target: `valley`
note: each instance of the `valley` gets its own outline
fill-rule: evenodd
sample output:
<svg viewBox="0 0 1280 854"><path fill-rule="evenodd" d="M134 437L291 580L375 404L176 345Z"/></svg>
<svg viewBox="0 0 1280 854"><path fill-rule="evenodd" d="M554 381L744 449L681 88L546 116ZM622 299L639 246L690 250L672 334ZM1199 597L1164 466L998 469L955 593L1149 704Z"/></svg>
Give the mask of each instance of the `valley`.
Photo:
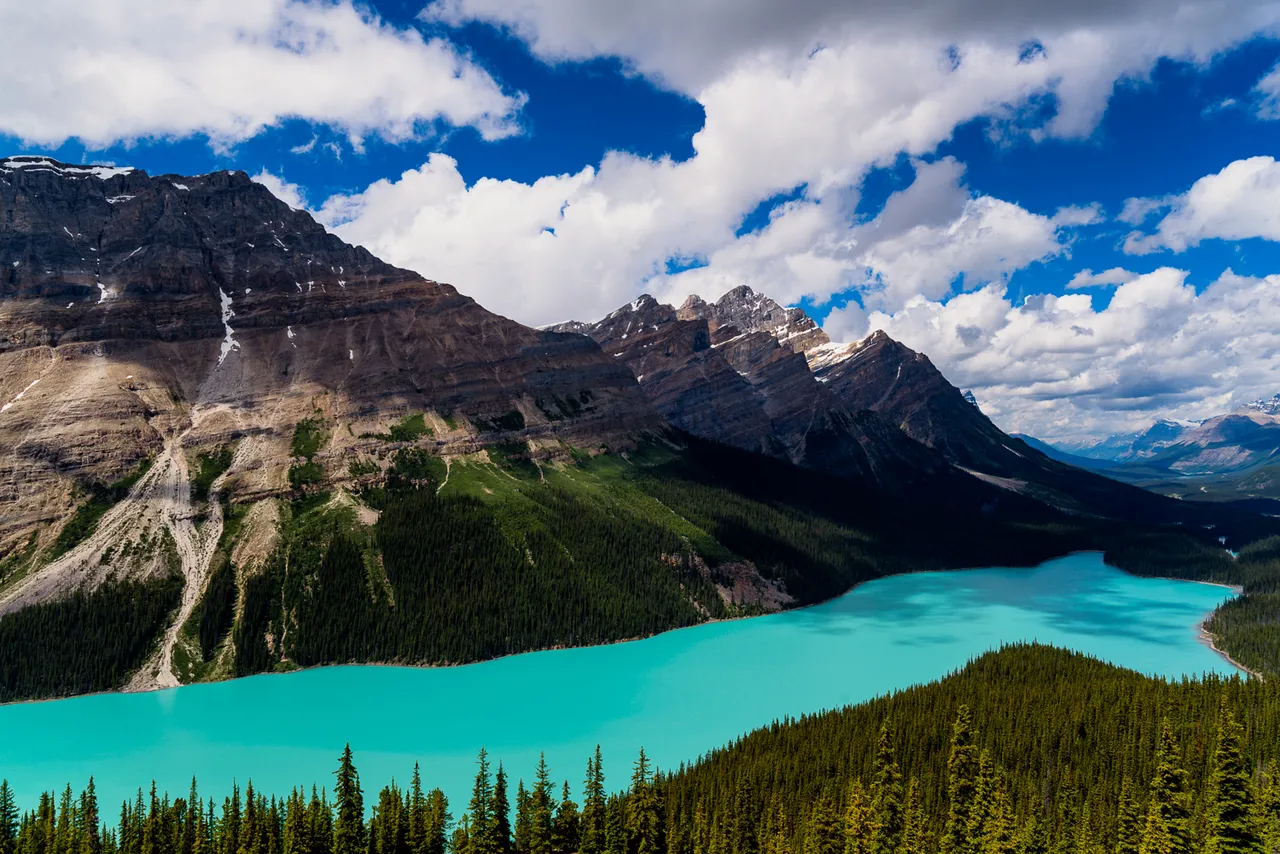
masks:
<svg viewBox="0 0 1280 854"><path fill-rule="evenodd" d="M526 775L543 752L555 773L576 783L582 761L600 744L614 785L624 780L626 765L643 745L655 766L669 771L770 722L857 704L939 680L991 649L1033 640L1070 649L1152 676L1171 678L1237 672L1198 638L1198 625L1231 591L1215 586L1135 577L1104 565L1098 553L1082 553L1027 569L1001 568L901 575L872 581L822 605L744 620L701 625L634 642L532 653L461 667L325 667L141 694L114 694L0 707L0 728L10 735L2 773L25 798L83 776L89 764L103 804L116 804L154 776L161 791L184 793L193 773L220 803L232 779L252 779L259 792L286 792L300 781L323 780L344 743L351 742L366 781L400 779L417 761L461 813L481 747Z"/></svg>

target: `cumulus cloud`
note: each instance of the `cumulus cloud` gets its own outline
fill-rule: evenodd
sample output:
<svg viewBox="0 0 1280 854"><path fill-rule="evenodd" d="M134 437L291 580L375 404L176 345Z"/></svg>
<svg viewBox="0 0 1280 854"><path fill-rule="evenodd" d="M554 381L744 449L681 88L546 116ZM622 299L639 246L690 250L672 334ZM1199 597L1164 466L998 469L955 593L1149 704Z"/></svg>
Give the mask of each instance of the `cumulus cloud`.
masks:
<svg viewBox="0 0 1280 854"><path fill-rule="evenodd" d="M1084 269L1075 274L1065 287L1069 289L1077 289L1089 287L1122 285L1132 281L1139 275L1119 267L1115 267L1095 274L1091 269Z"/></svg>
<svg viewBox="0 0 1280 854"><path fill-rule="evenodd" d="M1102 213L1101 206L1096 203L1085 206L1067 206L1059 209L1052 218L1055 225L1067 227L1079 227L1093 225L1103 222L1105 218Z"/></svg>
<svg viewBox="0 0 1280 854"><path fill-rule="evenodd" d="M49 0L43 3L0 3L0 74L11 83L0 88L0 131L33 143L56 144L74 136L94 148L146 137L208 136L219 146L245 140L288 117L329 125L348 135L356 145L373 133L395 142L419 135L435 122L474 127L490 140L516 132L521 96L505 93L491 76L442 39L424 39L417 30L392 28L349 0L229 0L203 3L173 3L168 0Z"/></svg>
<svg viewBox="0 0 1280 854"><path fill-rule="evenodd" d="M855 4L816 0L781 6L762 0L657 1L642 8L612 0L521 0L442 0L427 7L424 16L451 24L480 19L509 28L549 61L613 55L695 97L705 110L705 126L692 138L694 157L681 163L612 152L597 167L527 183L481 180L468 188L450 158L436 155L420 168L324 205L325 222L397 263L446 280L498 310L531 324L601 315L645 290L676 296L696 290L709 298L740 283L752 284L787 302L860 288L871 306L893 311L918 292L937 299L958 283L971 289L1064 250L1061 230L1095 224L1102 214L1096 206L1067 207L1048 217L992 197L972 198L944 168L922 169L915 186L869 226L852 221L862 179L875 166L930 154L961 123L982 115L1042 134L1076 135L1093 129L1119 76L1145 73L1160 55L1200 58L1276 22L1276 8L1243 0L1187 1L1152 28L1149 2L999 4L918 0L897 4ZM804 187L802 198L775 209L766 228L741 237L736 228L763 200ZM1048 96L1056 106L1046 126L1034 127L1024 108ZM665 274L670 258L702 264L677 275Z"/></svg>
<svg viewBox="0 0 1280 854"><path fill-rule="evenodd" d="M642 4L613 0L436 0L425 7L423 17L452 24L481 20L507 28L526 41L541 58L554 61L618 55L632 63L638 71L694 95L741 63L761 54L804 55L819 46L836 44L860 37L868 43L897 39L907 32L936 45L976 42L1019 44L1035 39L1039 49L1024 51L1026 56L1051 57L1071 51L1100 63L1096 75L1082 75L1064 83L1061 93L1069 99L1106 97L1118 63L1136 62L1140 68L1152 51L1208 57L1224 42L1275 24L1275 5L1267 0L1091 0L1069 4L1054 0L902 0L898 2L849 2L845 0L801 0L783 5L772 0L655 0ZM1125 55L1107 50L1114 36L1129 41ZM1095 105L1080 105L1086 115Z"/></svg>
<svg viewBox="0 0 1280 854"><path fill-rule="evenodd" d="M283 201L295 210L306 210L306 200L304 192L299 185L287 182L281 177L269 172L264 168L250 179L263 185L277 198Z"/></svg>
<svg viewBox="0 0 1280 854"><path fill-rule="evenodd" d="M1152 211L1169 209L1151 233L1134 232L1126 240L1124 247L1129 254L1146 254L1163 249L1180 252L1207 239L1239 240L1257 237L1272 240L1280 240L1280 165L1271 156L1259 156L1232 162L1218 173L1201 178L1184 194L1159 200L1131 199L1126 203L1125 212L1130 214L1130 221L1143 222Z"/></svg>
<svg viewBox="0 0 1280 854"><path fill-rule="evenodd" d="M822 302L851 287L860 288L869 304L893 311L918 292L941 298L959 277L972 289L1065 249L1054 221L993 197L972 197L962 184L963 166L949 158L917 166L917 177L909 187L892 195L874 221L852 221L853 196L837 193L799 199L775 208L765 228L735 237L740 211L753 196L724 199L697 160L678 165L613 154L596 170L543 178L533 184L483 179L468 188L450 157L435 154L423 168L403 173L397 181L379 181L358 195L329 198L319 216L347 240L363 244L389 261L454 284L490 308L531 324L600 317L645 289L664 300L680 302L690 292L712 299L743 283L790 303L807 296ZM670 276L664 271L667 258L698 258L702 265Z"/></svg>
<svg viewBox="0 0 1280 854"><path fill-rule="evenodd" d="M1258 81L1254 88L1254 94L1256 98L1256 113L1259 118L1270 120L1280 119L1280 64L1279 63Z"/></svg>
<svg viewBox="0 0 1280 854"><path fill-rule="evenodd" d="M956 386L974 389L987 411L1003 428L1055 440L1145 426L1158 417L1203 418L1280 388L1280 332L1273 320L1280 315L1280 276L1249 278L1227 271L1198 294L1186 271L1165 267L1119 285L1105 306L1095 308L1095 300L1086 294L1038 295L1016 306L998 283L944 300L916 299L894 313L872 311L860 320L856 311L833 312L824 325L832 335L848 339L880 328L913 348L926 352Z"/></svg>

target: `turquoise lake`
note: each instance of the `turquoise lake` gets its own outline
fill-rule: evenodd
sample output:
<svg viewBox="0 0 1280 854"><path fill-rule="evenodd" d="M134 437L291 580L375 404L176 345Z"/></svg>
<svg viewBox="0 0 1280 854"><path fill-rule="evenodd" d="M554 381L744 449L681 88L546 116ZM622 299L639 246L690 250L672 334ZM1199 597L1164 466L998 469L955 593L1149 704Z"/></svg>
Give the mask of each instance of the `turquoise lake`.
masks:
<svg viewBox="0 0 1280 854"><path fill-rule="evenodd" d="M98 696L0 707L0 777L8 777L25 807L43 790L82 785L94 774L105 814L154 777L162 790L184 795L194 773L204 796L223 798L234 779L280 795L295 785L328 784L343 744L351 742L369 802L390 777L407 782L415 760L422 764L424 783L445 788L457 817L464 809L480 746L504 763L512 780L530 778L540 750L545 750L553 776L580 790L587 757L601 743L610 785L623 786L640 745L666 769L777 718L846 705L943 676L1000 644L1032 639L1074 649L1145 673L1169 676L1237 671L1197 638L1199 621L1232 593L1223 587L1135 577L1106 566L1098 554L1084 552L1028 569L990 569L897 576L870 582L822 606L777 615L701 626L611 646L539 652L456 668L334 667L142 694Z"/></svg>

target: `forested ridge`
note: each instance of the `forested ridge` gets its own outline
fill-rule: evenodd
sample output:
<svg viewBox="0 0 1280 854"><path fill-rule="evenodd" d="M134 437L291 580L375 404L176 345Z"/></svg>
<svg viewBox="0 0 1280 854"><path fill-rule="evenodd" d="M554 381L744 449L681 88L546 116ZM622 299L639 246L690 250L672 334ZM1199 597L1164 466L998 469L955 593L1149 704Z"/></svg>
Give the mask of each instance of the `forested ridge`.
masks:
<svg viewBox="0 0 1280 854"><path fill-rule="evenodd" d="M1249 548L1235 561L1216 539L1257 537L1272 521L1223 509L1220 526L1143 527L1055 513L1034 502L1013 503L996 513L980 501L969 506L923 497L909 503L773 459L686 437L681 444L658 440L624 452L549 461L534 459L524 445L492 446L485 459L445 461L415 446L393 448L385 461L353 459L353 483L334 493L304 483L279 505L280 544L264 563L246 570L230 560L244 508L227 505L223 539L204 595L183 635L180 675L185 679L215 678L329 663L366 662L457 664L537 649L612 642L715 619L816 602L839 595L860 582L910 570L1032 564L1079 549L1104 549L1109 562L1131 572L1253 584L1268 576ZM0 700L115 688L141 661L163 623L164 604L177 602L166 580L135 584L145 608L125 608L109 587L0 620ZM1271 600L1263 600L1221 632L1224 648L1259 671L1280 667L1264 616ZM66 627L72 614L84 625L111 625L112 641L64 654ZM299 423L294 442L301 459L315 453L323 434L313 419ZM229 452L224 447L202 459L203 481L223 470ZM734 600L725 594L742 576L755 581L756 599ZM360 522L358 503L379 513L375 523Z"/></svg>
<svg viewBox="0 0 1280 854"><path fill-rule="evenodd" d="M92 783L76 798L69 787L41 795L36 808L20 816L7 783L0 786L0 854L555 854L1158 854L1262 854L1280 850L1280 688L1272 682L1217 677L1171 682L1141 676L1080 655L1035 645L1021 645L985 655L946 679L853 707L772 724L679 769L655 770L642 751L627 777L606 778L600 751L584 759L586 771L547 768L509 769L482 751L469 799L451 804L441 790L428 790L416 766L406 787L391 783L366 797L349 746L332 780L274 795L236 787L219 803L202 797L197 786L174 798L151 787L109 813L98 805Z"/></svg>

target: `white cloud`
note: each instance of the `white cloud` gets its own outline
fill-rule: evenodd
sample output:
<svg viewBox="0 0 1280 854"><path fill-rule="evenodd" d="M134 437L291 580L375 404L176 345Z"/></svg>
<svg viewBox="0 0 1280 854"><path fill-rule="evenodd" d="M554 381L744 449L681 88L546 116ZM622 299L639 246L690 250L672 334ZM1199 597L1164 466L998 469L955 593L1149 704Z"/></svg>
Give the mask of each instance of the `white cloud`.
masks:
<svg viewBox="0 0 1280 854"><path fill-rule="evenodd" d="M0 75L9 82L0 89L0 131L33 143L56 144L75 136L93 148L146 137L185 137L205 133L220 147L243 141L288 117L333 126L359 145L361 139L375 133L395 142L422 134L435 122L475 127L488 139L515 133L521 97L504 93L492 77L442 39L425 40L415 29L401 30L381 22L347 0L224 0L196 3L161 0L51 0L39 3L0 3Z"/></svg>
<svg viewBox="0 0 1280 854"><path fill-rule="evenodd" d="M1089 287L1123 285L1137 278L1139 275L1119 267L1115 267L1095 274L1091 269L1084 269L1075 274L1065 287L1069 289L1077 289Z"/></svg>
<svg viewBox="0 0 1280 854"><path fill-rule="evenodd" d="M1254 91L1256 98L1256 113L1260 118L1270 120L1280 119L1280 64L1277 64L1255 84Z"/></svg>
<svg viewBox="0 0 1280 854"><path fill-rule="evenodd" d="M257 174L252 176L252 180L266 187L274 196L287 204L295 210L306 210L306 202L305 195L299 185L287 182L281 177L269 172L264 168Z"/></svg>
<svg viewBox="0 0 1280 854"><path fill-rule="evenodd" d="M855 310L832 315L824 325L832 335L848 339L878 329L929 355L955 385L974 389L987 411L1005 429L1053 439L1093 435L1145 426L1158 417L1203 418L1280 388L1280 329L1273 320L1280 315L1280 276L1248 279L1228 271L1198 294L1181 269L1162 268L1119 285L1105 306L1097 309L1089 294L1039 295L1015 307L1002 286L993 285L943 301L917 298L895 313L872 312L860 322Z"/></svg>
<svg viewBox="0 0 1280 854"><path fill-rule="evenodd" d="M1271 156L1258 156L1233 162L1217 173L1201 178L1184 194L1159 200L1130 199L1125 208L1140 223L1150 211L1168 207L1169 211L1159 222L1152 233L1133 232L1126 240L1124 250L1131 254L1145 254L1167 248L1178 253L1207 239L1239 240L1257 237L1269 240L1280 240L1280 165Z"/></svg>
<svg viewBox="0 0 1280 854"><path fill-rule="evenodd" d="M845 0L802 0L786 4L770 0L651 0L640 5L626 0L436 0L425 8L423 16L453 24L476 20L504 26L526 41L539 56L551 61L619 56L634 64L638 71L694 95L744 62L764 54L800 56L819 46L838 45L858 36L869 43L897 40L907 33L939 46L980 42L1016 45L1037 38L1049 58L1071 51L1094 62L1096 72L1063 81L1062 93L1069 99L1105 99L1119 66L1144 67L1152 53L1175 53L1209 57L1224 43L1275 24L1275 4L1266 0L1123 0L1064 3L1059 0L901 0L897 2L849 2ZM1116 37L1128 42L1125 53L1112 51ZM1078 106L1082 113L1092 112L1096 104Z"/></svg>
<svg viewBox="0 0 1280 854"><path fill-rule="evenodd" d="M1012 271L1065 250L1054 221L993 197L971 197L961 184L962 166L950 158L918 166L914 184L891 196L876 220L851 223L852 195L837 192L793 201L774 210L766 228L735 238L739 210L753 196L726 199L696 159L681 165L614 154L597 170L544 178L533 184L485 179L467 188L450 157L435 154L424 168L404 173L397 181L379 181L357 196L331 198L319 215L345 239L362 244L389 261L455 285L491 309L531 324L600 317L645 289L664 300L680 301L691 292L711 299L743 283L790 304L807 295L823 301L853 286L862 289L870 305L893 310L916 293L945 296L960 275L968 288L1003 279ZM705 265L670 276L663 271L670 257L703 258Z"/></svg>
<svg viewBox="0 0 1280 854"><path fill-rule="evenodd" d="M1086 206L1067 206L1059 209L1052 218L1055 225L1066 227L1079 227L1093 225L1103 222L1104 218L1100 204L1094 203Z"/></svg>
<svg viewBox="0 0 1280 854"><path fill-rule="evenodd" d="M363 243L393 262L450 282L497 310L530 324L602 315L647 289L666 296L699 289L707 298L745 281L787 301L863 288L870 306L894 310L918 292L938 299L962 276L966 288L1003 280L1013 269L1064 252L1063 230L1097 223L1098 207L1067 207L1047 217L996 198L972 198L944 168L922 170L916 184L870 225L852 222L862 178L876 165L929 154L962 123L980 115L1040 134L1085 134L1093 128L1118 77L1144 74L1161 55L1204 59L1224 46L1276 23L1276 6L1231 0L1183 3L1153 28L1146 0L1106 4L936 2L928 0L873 5L813 0L783 7L764 0L659 0L642 8L612 0L442 0L424 14L450 23L485 19L511 28L548 60L616 54L695 97L705 110L705 125L693 138L694 157L681 163L613 152L595 168L527 183L482 180L468 188L451 159L437 155L419 169L326 204L323 217L347 239ZM735 229L763 200L804 187L803 197L774 211L767 228L739 238ZM1057 105L1049 124L1035 127L1024 108L1047 96ZM670 277L663 271L669 258L702 259L707 265ZM1027 58L1028 37L1039 37L1044 49Z"/></svg>

